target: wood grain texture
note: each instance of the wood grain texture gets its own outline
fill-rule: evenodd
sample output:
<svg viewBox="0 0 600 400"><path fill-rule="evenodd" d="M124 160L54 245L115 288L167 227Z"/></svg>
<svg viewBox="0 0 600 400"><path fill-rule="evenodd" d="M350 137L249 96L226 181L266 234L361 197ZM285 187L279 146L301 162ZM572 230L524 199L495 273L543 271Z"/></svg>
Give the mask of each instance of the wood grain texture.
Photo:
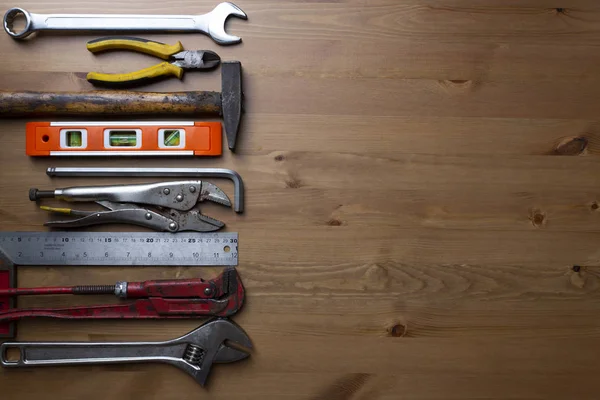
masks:
<svg viewBox="0 0 600 400"><path fill-rule="evenodd" d="M218 159L35 159L24 156L24 120L0 121L0 230L42 230L47 216L26 200L28 189L129 181L121 179L46 178L47 166L206 166L236 169L247 185L247 210L242 216L209 204L202 211L227 222L227 230L240 232L240 271L247 290L247 305L235 319L251 335L256 348L248 362L215 367L206 390L178 370L160 364L0 371L1 399L103 399L107 397L179 400L206 398L315 399L596 399L600 335L600 127L597 104L600 100L600 6L593 0L356 0L300 1L245 0L237 4L249 14L249 22L231 20L229 30L245 40L238 46L220 47L200 35L140 35L167 43L181 40L186 49L213 49L224 59L243 62L246 110L236 156L229 153ZM19 43L0 34L0 90L91 90L84 77L88 71L124 72L155 64L156 59L123 51L95 56L85 50L85 42L98 36L46 34ZM42 320L19 323L19 340L160 340L175 337L197 327L198 321L138 322L73 322ZM220 268L123 268L19 268L20 286L74 284L217 275ZM215 3L204 0L104 2L101 10L92 0L73 2L23 0L17 5L33 12L206 13ZM187 72L184 81L170 80L143 87L147 91L220 90L219 70L205 73ZM51 295L45 299L22 299L23 306L72 304L72 299ZM90 297L78 301L87 304L111 299ZM94 228L103 231L133 229L123 226ZM231 196L231 183L217 182ZM4 10L16 4L1 2Z"/></svg>

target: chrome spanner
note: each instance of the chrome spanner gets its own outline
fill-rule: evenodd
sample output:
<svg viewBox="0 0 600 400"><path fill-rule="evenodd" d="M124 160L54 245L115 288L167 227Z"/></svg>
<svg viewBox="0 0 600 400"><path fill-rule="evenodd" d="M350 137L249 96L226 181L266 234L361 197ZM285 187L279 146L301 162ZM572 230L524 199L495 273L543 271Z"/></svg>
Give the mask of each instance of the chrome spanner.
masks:
<svg viewBox="0 0 600 400"><path fill-rule="evenodd" d="M239 326L227 319L213 319L191 332L179 338L163 342L5 342L0 347L0 363L5 367L53 366L62 365L107 364L154 362L171 364L190 374L202 387L206 382L212 363L230 363L249 357L247 352L228 346L225 341L248 349L252 347L249 337ZM8 360L7 353L10 348L20 351L20 359L13 361Z"/></svg>
<svg viewBox="0 0 600 400"><path fill-rule="evenodd" d="M21 8L11 8L4 14L4 30L15 39L22 39L37 31L46 30L54 30L69 31L73 30L86 31L150 31L203 32L209 36L216 42L223 45L239 43L242 38L225 33L225 22L231 15L247 20L247 15L235 4L228 2L224 2L217 5L211 12L201 15L138 15L116 14L37 14L31 13ZM25 17L25 28L20 31L14 31L14 21L20 17Z"/></svg>

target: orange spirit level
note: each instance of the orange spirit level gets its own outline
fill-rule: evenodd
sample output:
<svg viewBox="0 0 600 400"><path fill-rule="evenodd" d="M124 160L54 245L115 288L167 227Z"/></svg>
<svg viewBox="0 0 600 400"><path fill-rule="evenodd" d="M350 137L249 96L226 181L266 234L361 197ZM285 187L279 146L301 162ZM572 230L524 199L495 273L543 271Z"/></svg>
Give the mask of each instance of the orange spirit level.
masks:
<svg viewBox="0 0 600 400"><path fill-rule="evenodd" d="M222 154L222 141L221 124L216 122L168 121L145 121L141 122L31 122L26 124L26 154L30 156L189 156L218 156Z"/></svg>

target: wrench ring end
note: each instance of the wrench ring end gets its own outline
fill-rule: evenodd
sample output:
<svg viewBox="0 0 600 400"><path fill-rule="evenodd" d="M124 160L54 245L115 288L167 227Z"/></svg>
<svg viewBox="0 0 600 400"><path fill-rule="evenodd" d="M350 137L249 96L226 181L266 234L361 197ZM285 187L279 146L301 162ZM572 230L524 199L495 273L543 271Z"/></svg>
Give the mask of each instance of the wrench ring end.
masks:
<svg viewBox="0 0 600 400"><path fill-rule="evenodd" d="M17 344L10 343L6 342L0 346L0 363L3 367L7 367L16 366L25 362L24 357L23 351L22 347ZM19 355L18 359L14 360L9 360L8 355L8 349L15 349L19 351Z"/></svg>
<svg viewBox="0 0 600 400"><path fill-rule="evenodd" d="M33 33L31 29L32 21L31 16L29 12L21 8L16 7L10 9L5 13L3 21L5 31L12 37L16 39L21 39L26 37ZM17 32L13 30L13 23L19 16L23 16L26 20L26 24L23 30Z"/></svg>

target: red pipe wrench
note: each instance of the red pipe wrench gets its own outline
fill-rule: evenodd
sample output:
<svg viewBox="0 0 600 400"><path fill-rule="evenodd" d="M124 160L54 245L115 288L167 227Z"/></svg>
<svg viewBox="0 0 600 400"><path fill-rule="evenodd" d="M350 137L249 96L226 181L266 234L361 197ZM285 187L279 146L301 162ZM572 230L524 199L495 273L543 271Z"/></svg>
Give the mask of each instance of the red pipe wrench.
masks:
<svg viewBox="0 0 600 400"><path fill-rule="evenodd" d="M99 285L62 287L16 288L0 289L0 298L27 295L70 294L76 295L95 294L113 294L121 298L135 300L120 304L97 305L56 308L0 309L0 323L6 323L23 318L36 317L47 317L65 319L148 319L171 318L189 318L215 316L226 317L234 314L242 307L245 292L240 277L235 268L228 268L221 274L212 280L196 279L163 280L139 282L119 282L114 285Z"/></svg>

